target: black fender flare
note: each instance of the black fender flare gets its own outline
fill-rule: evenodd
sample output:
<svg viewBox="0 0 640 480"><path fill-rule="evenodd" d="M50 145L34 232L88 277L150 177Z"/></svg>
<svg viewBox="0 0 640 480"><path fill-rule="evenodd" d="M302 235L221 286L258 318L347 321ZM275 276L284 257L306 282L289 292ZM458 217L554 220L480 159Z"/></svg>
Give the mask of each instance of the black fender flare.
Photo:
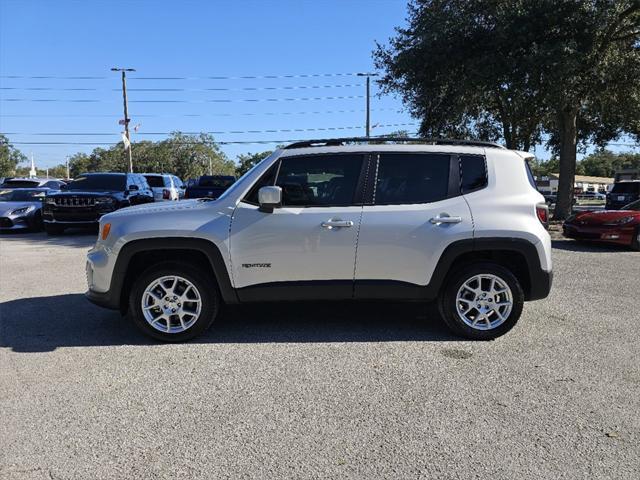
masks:
<svg viewBox="0 0 640 480"><path fill-rule="evenodd" d="M89 290L86 295L90 301L104 307L117 310L122 310L121 302L123 289L129 272L129 267L134 256L138 253L167 250L188 250L200 252L205 255L215 276L224 303L233 304L238 303L238 298L235 290L232 285L229 273L219 248L211 241L199 238L162 237L156 238L134 240L127 243L120 249L112 274L110 286L107 292L102 293Z"/></svg>

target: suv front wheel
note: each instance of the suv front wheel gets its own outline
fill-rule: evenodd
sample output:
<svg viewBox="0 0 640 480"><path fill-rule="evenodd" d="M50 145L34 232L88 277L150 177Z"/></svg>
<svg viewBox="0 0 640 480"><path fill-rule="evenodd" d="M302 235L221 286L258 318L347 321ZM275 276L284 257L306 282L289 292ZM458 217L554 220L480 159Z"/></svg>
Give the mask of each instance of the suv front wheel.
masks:
<svg viewBox="0 0 640 480"><path fill-rule="evenodd" d="M439 306L440 312L447 326L455 333L470 339L481 340L490 340L505 334L516 324L522 312L524 301L524 294L521 286L516 277L507 269L497 264L489 263L478 263L463 268L452 275L446 285L444 291L439 300Z"/></svg>
<svg viewBox="0 0 640 480"><path fill-rule="evenodd" d="M206 331L217 315L220 301L217 287L210 277L192 265L173 262L165 262L153 266L146 270L135 282L129 298L129 311L136 326L149 336L162 341L177 342L188 340Z"/></svg>

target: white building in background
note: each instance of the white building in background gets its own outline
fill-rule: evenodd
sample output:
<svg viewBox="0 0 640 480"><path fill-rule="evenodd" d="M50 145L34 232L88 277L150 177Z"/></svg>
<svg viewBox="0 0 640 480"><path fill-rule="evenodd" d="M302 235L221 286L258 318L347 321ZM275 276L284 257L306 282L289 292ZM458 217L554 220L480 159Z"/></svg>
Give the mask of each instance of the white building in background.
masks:
<svg viewBox="0 0 640 480"><path fill-rule="evenodd" d="M33 153L31 155L31 168L29 172L29 177L32 178L36 177L37 175L37 173L35 165Z"/></svg>
<svg viewBox="0 0 640 480"><path fill-rule="evenodd" d="M614 178L589 176L575 175L574 186L575 193L594 192L606 193L611 189L614 183ZM553 173L547 176L540 176L536 177L536 185L538 190L544 194L556 194L558 189L559 174Z"/></svg>

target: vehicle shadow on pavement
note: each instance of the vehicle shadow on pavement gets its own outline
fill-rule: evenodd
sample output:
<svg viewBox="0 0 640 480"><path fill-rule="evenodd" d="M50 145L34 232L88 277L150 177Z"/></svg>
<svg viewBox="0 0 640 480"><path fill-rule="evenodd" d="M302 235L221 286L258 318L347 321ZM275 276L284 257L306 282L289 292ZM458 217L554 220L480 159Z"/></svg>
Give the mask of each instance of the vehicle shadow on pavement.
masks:
<svg viewBox="0 0 640 480"><path fill-rule="evenodd" d="M620 252L628 252L632 251L630 248L620 245L592 242L583 242L572 240L552 240L552 248L560 250L585 253L600 253L607 252L605 253Z"/></svg>
<svg viewBox="0 0 640 480"><path fill-rule="evenodd" d="M0 233L0 242L5 242L16 241L25 244L34 244L79 247L85 247L89 248L95 244L98 235L95 231L84 229L72 229L59 235L51 236L43 232L4 231Z"/></svg>
<svg viewBox="0 0 640 480"><path fill-rule="evenodd" d="M451 335L443 324L434 305L418 304L363 303L326 302L320 304L315 303L279 303L244 306L225 307L211 329L190 343L269 343L421 341L451 341L460 339ZM118 312L102 309L89 303L82 294L62 295L13 300L0 304L0 346L16 352L47 352L63 347L130 345L163 345L144 336L128 319L122 318Z"/></svg>

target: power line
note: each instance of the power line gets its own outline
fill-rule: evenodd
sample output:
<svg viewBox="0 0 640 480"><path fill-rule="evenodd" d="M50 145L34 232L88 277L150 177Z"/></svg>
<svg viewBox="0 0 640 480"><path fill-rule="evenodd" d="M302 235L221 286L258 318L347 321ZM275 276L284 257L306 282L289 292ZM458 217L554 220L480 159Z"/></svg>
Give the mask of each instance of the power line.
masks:
<svg viewBox="0 0 640 480"><path fill-rule="evenodd" d="M245 134L282 133L326 131L361 129L362 125L354 126L320 127L306 128L269 129L265 130L241 130L219 131L209 131L179 132L188 135L197 135L202 133L215 135L238 134ZM5 132L4 135L53 136L112 136L116 135L115 133L91 132L77 132L73 133L67 132ZM380 124L376 127L393 127L416 126L418 123L396 123L392 124ZM153 136L167 136L173 132L142 132L138 135Z"/></svg>
<svg viewBox="0 0 640 480"><path fill-rule="evenodd" d="M328 89L333 88L359 88L365 84L356 83L354 84L314 85L304 85L271 87L250 87L228 88L217 87L205 88L128 88L128 91L145 92L197 92L220 91L259 91L302 90ZM79 87L69 88L41 87L0 87L0 90L13 91L110 91L120 91L120 89L78 88Z"/></svg>
<svg viewBox="0 0 640 480"><path fill-rule="evenodd" d="M347 109L345 110L311 111L279 112L249 112L227 113L184 114L136 114L135 118L163 118L186 117L222 117L245 116L257 116L264 115L268 116L291 115L318 115L331 114L360 113L365 112L365 109ZM60 117L79 118L120 118L122 115L112 114L0 114L0 118L4 117L13 118L56 118ZM379 108L370 110L373 112L392 111L396 113L405 113L397 108Z"/></svg>
<svg viewBox="0 0 640 480"><path fill-rule="evenodd" d="M267 102L313 101L323 100L339 100L362 99L364 95L349 95L347 96L304 97L288 98L273 98L251 99L220 99L190 100L157 99L143 100L130 100L129 103L188 103L192 104L205 103L244 103ZM93 99L36 99L14 98L0 98L0 101L9 102L38 102L51 103L55 102L64 103L114 103L114 101L109 101Z"/></svg>
<svg viewBox="0 0 640 480"><path fill-rule="evenodd" d="M306 78L350 77L358 75L356 72L348 73L328 73L306 74L261 75L229 76L139 76L131 76L130 80L238 80L261 79L283 79ZM13 79L42 79L65 80L106 80L110 78L105 76L68 76L46 75L0 75L0 78Z"/></svg>

